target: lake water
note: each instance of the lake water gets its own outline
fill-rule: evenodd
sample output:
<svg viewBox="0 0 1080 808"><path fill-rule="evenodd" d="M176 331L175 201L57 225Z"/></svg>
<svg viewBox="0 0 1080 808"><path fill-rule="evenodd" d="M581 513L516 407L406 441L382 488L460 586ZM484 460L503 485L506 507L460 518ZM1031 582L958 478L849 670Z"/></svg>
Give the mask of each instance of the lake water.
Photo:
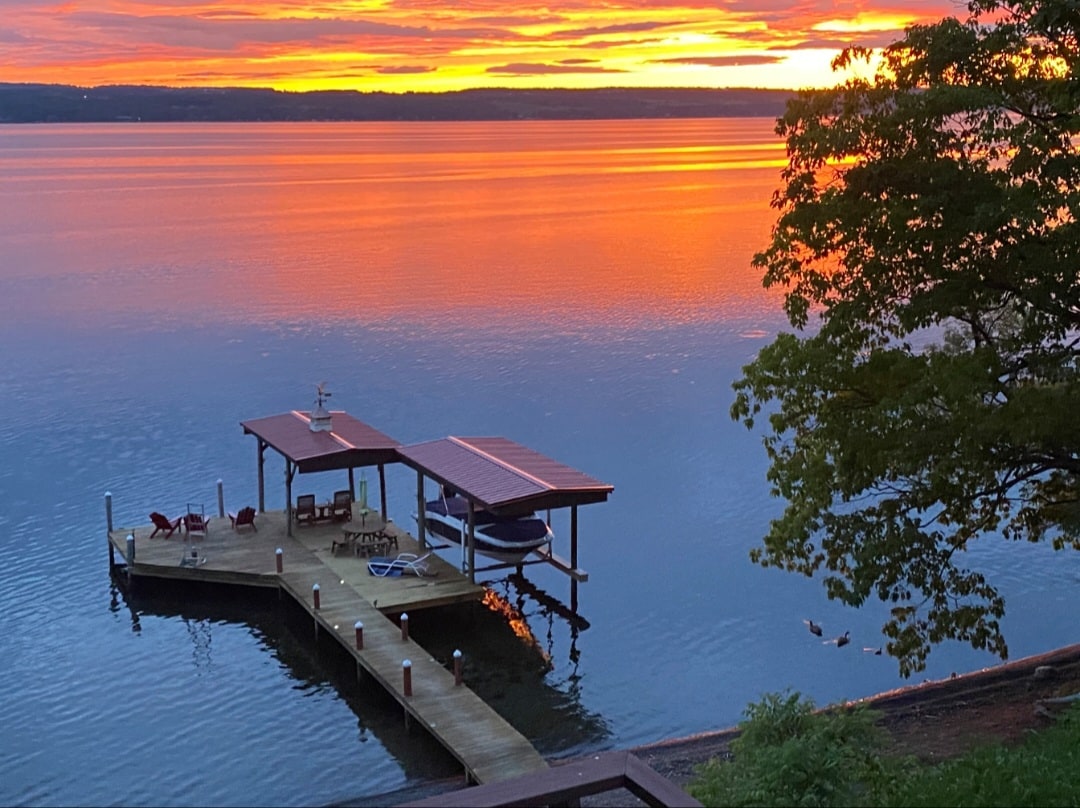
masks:
<svg viewBox="0 0 1080 808"><path fill-rule="evenodd" d="M761 693L792 688L823 704L905 685L891 660L861 651L881 644L882 606L853 611L827 601L819 583L750 565L747 556L781 506L768 495L761 439L728 419L732 383L757 350L785 325L776 292L765 293L749 259L767 240L783 151L768 119L418 124L109 125L0 127L0 494L0 636L0 804L48 805L316 805L390 791L458 773L454 761L420 730L407 731L396 704L357 680L330 645L316 642L273 597L154 589L128 593L109 577L103 496L112 493L116 524L147 523L150 510L179 513L193 500L215 510L218 478L230 510L257 501L256 446L239 421L312 406L317 382L327 382L332 403L407 444L450 435L504 435L615 486L610 501L579 510L580 563L592 577L579 588L578 618L568 617L569 581L553 569L527 567L527 583L493 577L488 585L523 615L526 631L489 611L412 615L412 634L439 660L461 647L468 661L468 682L549 757L620 748L734 725ZM1077 559L1036 546L997 544L974 554L1008 597L1007 633L1013 658L1076 642ZM993 657L951 644L935 650L922 681L995 664ZM389 515L411 526L414 473L388 468ZM821 643L801 622L808 616L854 639L844 650ZM267 508L284 507L276 454L269 454ZM341 475L313 475L301 485L322 495L341 487ZM555 511L556 552L567 553L568 513Z"/></svg>

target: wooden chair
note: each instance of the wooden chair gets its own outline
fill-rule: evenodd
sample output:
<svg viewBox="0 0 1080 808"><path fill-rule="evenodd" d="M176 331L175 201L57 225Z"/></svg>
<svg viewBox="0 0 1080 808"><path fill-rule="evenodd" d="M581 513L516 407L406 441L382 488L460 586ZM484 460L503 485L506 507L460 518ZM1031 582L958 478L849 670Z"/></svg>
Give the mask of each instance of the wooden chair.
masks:
<svg viewBox="0 0 1080 808"><path fill-rule="evenodd" d="M157 511L150 514L150 518L156 529L150 535L151 539L160 532L164 534L162 538L168 538L181 526L182 517L178 517L174 520L170 520L165 516Z"/></svg>
<svg viewBox="0 0 1080 808"><path fill-rule="evenodd" d="M294 512L294 518L297 524L315 524L317 520L316 499L314 494L306 494L297 496L296 506Z"/></svg>
<svg viewBox="0 0 1080 808"><path fill-rule="evenodd" d="M237 530L241 527L250 526L253 530L257 532L257 528L255 524L255 518L256 512L253 507L248 506L241 509L237 512L229 512L228 515L231 521L233 530Z"/></svg>
<svg viewBox="0 0 1080 808"><path fill-rule="evenodd" d="M352 499L351 492L347 490L342 490L335 492L331 510L331 517L336 520L339 519L347 521L351 519L351 511Z"/></svg>
<svg viewBox="0 0 1080 808"><path fill-rule="evenodd" d="M385 544L385 552L389 552L391 548L395 550L399 550L397 534L392 532L389 530L384 530L378 534L378 538Z"/></svg>
<svg viewBox="0 0 1080 808"><path fill-rule="evenodd" d="M207 536L209 520L205 515L203 505L188 503L188 513L183 517L185 530L191 536L200 536L205 538Z"/></svg>

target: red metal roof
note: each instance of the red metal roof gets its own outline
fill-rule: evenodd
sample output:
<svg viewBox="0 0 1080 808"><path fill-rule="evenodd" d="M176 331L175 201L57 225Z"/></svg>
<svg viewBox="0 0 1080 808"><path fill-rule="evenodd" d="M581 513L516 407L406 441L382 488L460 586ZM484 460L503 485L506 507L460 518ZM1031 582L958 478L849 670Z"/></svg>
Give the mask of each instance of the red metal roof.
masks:
<svg viewBox="0 0 1080 808"><path fill-rule="evenodd" d="M398 452L402 461L440 483L449 485L486 508L506 512L516 510L538 510L605 501L614 487L533 450L502 437L451 437L399 447Z"/></svg>
<svg viewBox="0 0 1080 808"><path fill-rule="evenodd" d="M293 462L301 473L341 469L396 462L398 442L367 424L341 411L331 411L331 432L312 432L310 428L310 411L295 411L241 422L245 434L253 434Z"/></svg>

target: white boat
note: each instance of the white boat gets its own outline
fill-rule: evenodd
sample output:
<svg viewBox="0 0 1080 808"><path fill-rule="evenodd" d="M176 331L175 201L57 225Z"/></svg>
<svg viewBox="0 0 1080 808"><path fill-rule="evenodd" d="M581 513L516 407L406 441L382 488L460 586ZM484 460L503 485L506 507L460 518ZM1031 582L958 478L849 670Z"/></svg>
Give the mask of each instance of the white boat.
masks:
<svg viewBox="0 0 1080 808"><path fill-rule="evenodd" d="M475 551L500 562L513 564L522 561L529 553L550 543L554 537L547 523L533 513L512 517L499 516L485 510L476 510L474 526ZM431 533L461 546L468 529L468 500L459 496L450 496L428 501L425 505L426 529Z"/></svg>

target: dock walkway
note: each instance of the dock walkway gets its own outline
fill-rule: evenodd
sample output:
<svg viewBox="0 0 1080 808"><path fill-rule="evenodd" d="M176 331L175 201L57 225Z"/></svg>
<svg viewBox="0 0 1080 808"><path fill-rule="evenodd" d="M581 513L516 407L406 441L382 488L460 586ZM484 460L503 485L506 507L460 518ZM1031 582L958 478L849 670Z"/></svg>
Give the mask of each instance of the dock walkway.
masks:
<svg viewBox="0 0 1080 808"><path fill-rule="evenodd" d="M207 537L193 540L178 529L170 538L151 538L152 526L122 527L109 532L110 546L126 559L128 535L134 535L135 557L127 566L131 576L280 588L311 615L318 630L332 635L363 669L400 703L408 715L444 745L464 767L467 778L477 783L494 783L546 768L548 764L532 745L468 687L455 684L455 675L404 634L398 621L402 612L482 599L484 588L472 583L447 562L433 554L426 561L434 576L379 577L368 574L366 560L344 551L333 552L333 544L341 538L341 525L329 523L294 529L294 537L287 536L284 512L265 512L256 515L257 530L233 531L228 518L212 518ZM425 553L414 538L391 523L388 528L398 535L399 552ZM403 661L410 660L411 695L406 695ZM190 559L192 548L198 553L195 566L181 566L181 558ZM356 622L362 623L363 648L356 648ZM277 573L277 548L281 548L282 572ZM319 608L314 608L317 584Z"/></svg>

